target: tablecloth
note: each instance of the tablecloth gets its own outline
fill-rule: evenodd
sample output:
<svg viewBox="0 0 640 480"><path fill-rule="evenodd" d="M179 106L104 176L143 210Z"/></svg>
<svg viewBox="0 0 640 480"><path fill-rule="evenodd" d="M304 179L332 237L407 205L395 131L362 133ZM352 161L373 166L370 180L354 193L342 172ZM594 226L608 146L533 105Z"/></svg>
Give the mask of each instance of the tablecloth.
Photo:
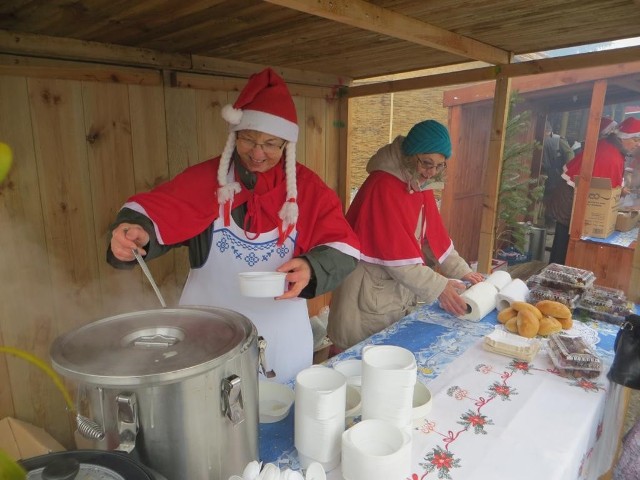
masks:
<svg viewBox="0 0 640 480"><path fill-rule="evenodd" d="M481 347L482 338L494 329L497 323L495 310L479 322L456 319L434 304L423 306L387 329L358 344L326 362L328 366L348 358L359 358L364 345L388 344L401 346L415 353L418 366L418 380L426 384L434 395L433 410L422 425L413 430L413 460L411 480L435 478L455 480L525 478L569 480L597 478L610 464L622 417L619 411L620 389L612 388L604 376L585 382L566 379L553 372L552 365L546 354L541 353L529 364L484 351ZM293 410L282 422L260 425L260 456L263 461L276 463L281 467L300 468L293 443ZM607 367L613 359L613 343L619 327L602 322L575 322L575 332L589 339ZM340 470L336 469L328 474L328 479L341 479ZM503 472L497 476L488 477L488 472Z"/></svg>
<svg viewBox="0 0 640 480"><path fill-rule="evenodd" d="M639 231L639 227L636 227L626 232L614 231L612 234L605 238L601 238L588 236L582 236L581 239L599 243L603 243L625 247L629 247L637 240Z"/></svg>

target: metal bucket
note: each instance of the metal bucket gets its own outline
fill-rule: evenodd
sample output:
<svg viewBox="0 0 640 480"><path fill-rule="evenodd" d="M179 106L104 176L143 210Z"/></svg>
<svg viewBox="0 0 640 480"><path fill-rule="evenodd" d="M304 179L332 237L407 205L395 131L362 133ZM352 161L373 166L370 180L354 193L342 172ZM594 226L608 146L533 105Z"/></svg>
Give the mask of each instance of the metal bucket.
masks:
<svg viewBox="0 0 640 480"><path fill-rule="evenodd" d="M255 326L244 316L231 310L209 307L193 307L143 311L120 315L91 323L57 338L51 348L52 365L60 374L77 383L77 407L80 420L78 426L78 447L134 452L142 462L170 480L198 479L225 480L243 470L250 461L258 459L258 340Z"/></svg>

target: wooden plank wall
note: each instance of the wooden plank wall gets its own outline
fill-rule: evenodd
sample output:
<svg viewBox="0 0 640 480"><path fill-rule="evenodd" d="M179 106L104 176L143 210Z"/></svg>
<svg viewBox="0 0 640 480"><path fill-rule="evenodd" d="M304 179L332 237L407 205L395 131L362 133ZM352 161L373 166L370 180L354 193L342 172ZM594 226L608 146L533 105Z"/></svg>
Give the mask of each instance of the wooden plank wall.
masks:
<svg viewBox="0 0 640 480"><path fill-rule="evenodd" d="M443 220L453 240L456 249L464 259L470 262L477 260L480 228L482 215L483 181L488 160L488 147L489 137L488 133L491 129L491 105L481 108L468 108L457 106L451 107L450 118L450 126L453 150L453 156L448 162L446 183L443 191L441 209Z"/></svg>
<svg viewBox="0 0 640 480"><path fill-rule="evenodd" d="M108 226L125 199L134 192L145 191L179 173L183 168L219 154L227 136L227 127L220 115L221 107L237 98L237 88L229 91L171 87L157 71L157 80L144 85L86 80L81 70L73 70L60 79L43 72L0 75L0 140L10 145L14 152L14 167L0 189L0 271L3 277L0 290L0 344L19 348L48 361L50 344L59 334L98 319L131 311L160 307L157 298L138 268L127 272L113 269L105 263ZM42 427L68 448L73 448L73 426L66 414L64 400L49 378L24 360L0 354L0 419L9 415ZM337 188L339 175L339 100L324 97L326 89L306 87L311 96L295 96L301 133L296 157ZM169 305L176 304L188 270L187 251L176 251L150 263L150 268ZM328 302L328 295L309 302L311 315Z"/></svg>

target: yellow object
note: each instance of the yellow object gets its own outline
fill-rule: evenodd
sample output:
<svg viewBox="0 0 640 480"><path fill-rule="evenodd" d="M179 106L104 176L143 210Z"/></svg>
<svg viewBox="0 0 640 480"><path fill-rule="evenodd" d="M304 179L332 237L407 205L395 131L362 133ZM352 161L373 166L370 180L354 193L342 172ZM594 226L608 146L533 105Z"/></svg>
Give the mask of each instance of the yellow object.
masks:
<svg viewBox="0 0 640 480"><path fill-rule="evenodd" d="M0 353L4 352L5 353L10 354L27 361L39 368L52 379L57 388L60 390L66 402L70 412L75 412L75 407L71 397L58 374L47 364L42 360L36 356L28 352L12 347L4 347L0 346Z"/></svg>
<svg viewBox="0 0 640 480"><path fill-rule="evenodd" d="M19 465L14 461L2 450L0 450L0 480L22 480L26 479L26 471Z"/></svg>
<svg viewBox="0 0 640 480"><path fill-rule="evenodd" d="M13 159L13 155L11 149L7 144L0 142L0 183L4 181L11 167Z"/></svg>

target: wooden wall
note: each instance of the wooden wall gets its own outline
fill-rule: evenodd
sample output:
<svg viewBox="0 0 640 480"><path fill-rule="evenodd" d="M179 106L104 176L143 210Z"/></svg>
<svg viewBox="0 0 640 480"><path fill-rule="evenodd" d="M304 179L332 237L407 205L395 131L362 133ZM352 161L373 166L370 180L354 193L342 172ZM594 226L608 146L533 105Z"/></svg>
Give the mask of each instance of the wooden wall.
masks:
<svg viewBox="0 0 640 480"><path fill-rule="evenodd" d="M114 270L105 261L108 226L125 199L134 192L147 190L193 164L220 154L227 135L227 126L219 114L222 106L233 101L246 80L199 75L197 87L185 80L169 82L169 76L155 70L109 67L112 72L99 78L90 73L96 68L87 64L86 70L76 64L72 70L49 68L0 70L0 140L12 146L15 166L0 187L0 345L19 348L48 361L50 344L58 335L92 321L125 312L161 306L139 268L129 271ZM66 416L63 398L50 379L24 360L0 354L0 419L9 415L42 427L67 447L73 447L72 432L74 427ZM290 85L297 109L300 128L297 157L336 189L339 181L339 129L346 127L340 119L339 102L328 88ZM169 305L175 305L188 270L186 251L176 251L150 263L150 268ZM324 297L310 302L311 314L328 302Z"/></svg>

